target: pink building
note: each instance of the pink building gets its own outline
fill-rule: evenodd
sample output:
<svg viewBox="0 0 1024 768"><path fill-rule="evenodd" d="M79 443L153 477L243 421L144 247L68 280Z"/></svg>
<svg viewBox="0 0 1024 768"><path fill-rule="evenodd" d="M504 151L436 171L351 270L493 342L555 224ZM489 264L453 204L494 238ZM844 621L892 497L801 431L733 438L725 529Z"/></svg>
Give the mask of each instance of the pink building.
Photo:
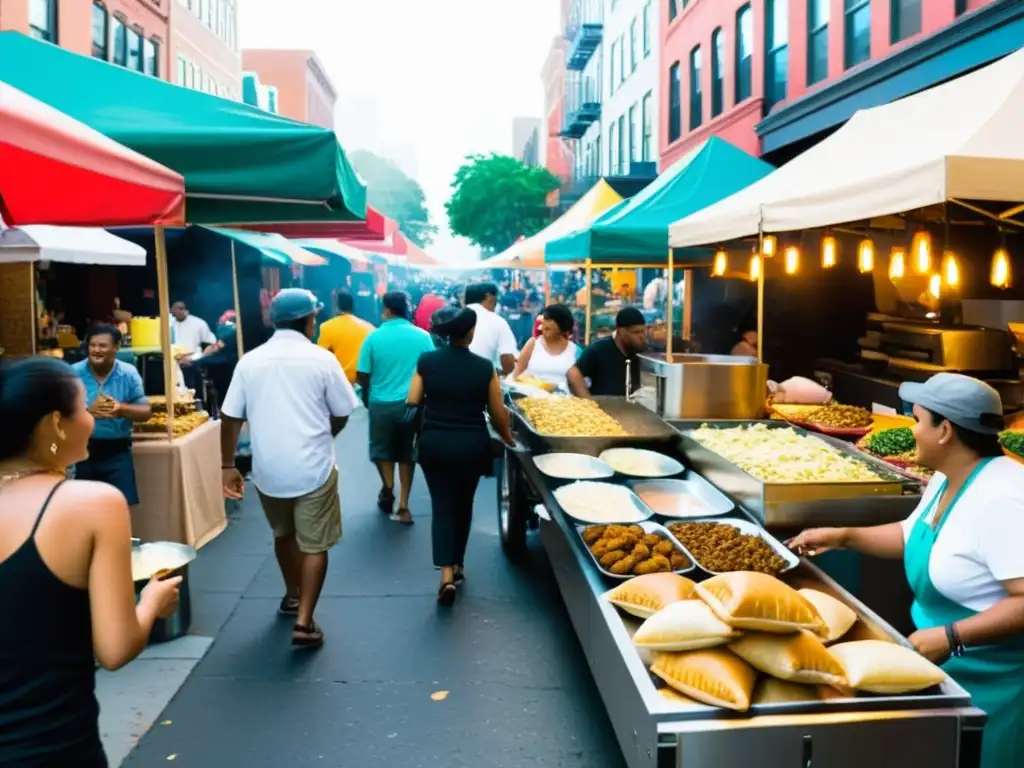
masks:
<svg viewBox="0 0 1024 768"><path fill-rule="evenodd" d="M247 49L242 52L242 66L244 71L255 73L263 85L276 87L278 92L277 113L293 119L330 129L334 129L334 115L337 93L318 57L311 50L289 50Z"/></svg>

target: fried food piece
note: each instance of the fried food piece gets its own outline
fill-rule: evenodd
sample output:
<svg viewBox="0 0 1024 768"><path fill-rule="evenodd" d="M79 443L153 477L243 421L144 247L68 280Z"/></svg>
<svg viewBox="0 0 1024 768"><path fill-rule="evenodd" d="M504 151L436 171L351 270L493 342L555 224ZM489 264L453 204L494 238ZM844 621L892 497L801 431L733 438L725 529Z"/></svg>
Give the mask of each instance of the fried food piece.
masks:
<svg viewBox="0 0 1024 768"><path fill-rule="evenodd" d="M651 573L666 572L671 570L671 565L668 559L661 555L653 555L652 557L639 563L634 567L633 572L636 575L643 575Z"/></svg>
<svg viewBox="0 0 1024 768"><path fill-rule="evenodd" d="M640 560L640 558L634 555L630 555L619 560L610 567L609 570L612 574L619 575L626 575L630 574L635 566Z"/></svg>
<svg viewBox="0 0 1024 768"><path fill-rule="evenodd" d="M614 539L626 535L629 531L629 527L619 524L613 524L611 525L603 526L604 530L602 536L604 538Z"/></svg>
<svg viewBox="0 0 1024 768"><path fill-rule="evenodd" d="M670 563L673 571L683 570L687 569L692 565L687 557L677 550L671 553L670 558Z"/></svg>
<svg viewBox="0 0 1024 768"><path fill-rule="evenodd" d="M644 536L642 541L650 548L655 546L663 539L657 534L651 533Z"/></svg>
<svg viewBox="0 0 1024 768"><path fill-rule="evenodd" d="M592 545L590 547L592 553L595 557L599 558L609 551L608 545L612 540L605 538L601 538Z"/></svg>
<svg viewBox="0 0 1024 768"><path fill-rule="evenodd" d="M639 537L645 536L646 534L643 528L638 525L635 524L628 526L627 531Z"/></svg>
<svg viewBox="0 0 1024 768"><path fill-rule="evenodd" d="M605 568L609 568L620 560L621 560L627 557L626 553L620 549L617 549L606 552L599 560L601 566Z"/></svg>
<svg viewBox="0 0 1024 768"><path fill-rule="evenodd" d="M672 554L676 550L672 542L667 539L662 539L659 543L652 548L652 552L657 555L668 556Z"/></svg>
<svg viewBox="0 0 1024 768"><path fill-rule="evenodd" d="M594 543L600 539L605 534L606 526L597 525L589 527L583 530L582 537L585 543L589 545Z"/></svg>
<svg viewBox="0 0 1024 768"><path fill-rule="evenodd" d="M619 549L627 551L631 551L636 544L638 543L639 539L635 534L628 532L627 533L610 541L606 550L614 550Z"/></svg>
<svg viewBox="0 0 1024 768"><path fill-rule="evenodd" d="M642 540L636 544L631 553L631 555L638 558L638 560L643 560L649 558L651 555L651 550Z"/></svg>

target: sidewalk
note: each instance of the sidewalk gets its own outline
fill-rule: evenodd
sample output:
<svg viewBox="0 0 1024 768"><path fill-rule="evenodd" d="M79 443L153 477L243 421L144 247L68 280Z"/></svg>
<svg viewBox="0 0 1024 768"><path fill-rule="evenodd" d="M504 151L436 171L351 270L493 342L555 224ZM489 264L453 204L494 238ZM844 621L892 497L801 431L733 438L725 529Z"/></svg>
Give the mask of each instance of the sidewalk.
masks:
<svg viewBox="0 0 1024 768"><path fill-rule="evenodd" d="M192 575L196 635L217 638L201 660L146 659L135 662L167 677L165 689L173 687L187 664L185 683L161 714L146 715L154 725L127 759L126 766L178 765L203 768L242 765L254 768L294 765L513 768L622 768L621 755L542 552L536 551L525 566L513 567L501 553L496 527L494 481L481 483L467 565L467 582L453 611L439 610L434 600L438 576L430 560L429 500L422 482L416 487L410 504L418 523L410 529L390 522L376 510L377 474L366 459L366 416L358 413L338 441L345 535L334 551L318 614L328 642L319 652L294 651L290 645L291 623L275 614L283 590L259 505L249 498L228 530L203 550Z"/></svg>

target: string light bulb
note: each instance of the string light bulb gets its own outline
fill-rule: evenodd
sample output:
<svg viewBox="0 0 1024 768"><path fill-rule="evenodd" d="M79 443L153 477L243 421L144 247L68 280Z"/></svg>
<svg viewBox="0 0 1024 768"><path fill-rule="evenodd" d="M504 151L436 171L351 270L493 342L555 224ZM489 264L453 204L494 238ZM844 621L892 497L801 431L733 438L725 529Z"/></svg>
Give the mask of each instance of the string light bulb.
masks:
<svg viewBox="0 0 1024 768"><path fill-rule="evenodd" d="M939 299L941 294L942 277L939 273L934 273L929 278L928 287L928 291L931 296L936 299Z"/></svg>
<svg viewBox="0 0 1024 768"><path fill-rule="evenodd" d="M913 268L916 273L922 275L930 273L931 269L931 255L932 247L931 236L926 230L920 230L913 237L911 248L913 260Z"/></svg>
<svg viewBox="0 0 1024 768"><path fill-rule="evenodd" d="M874 242L870 239L865 239L860 242L858 249L858 267L861 273L870 273L874 271L875 253Z"/></svg>
<svg viewBox="0 0 1024 768"><path fill-rule="evenodd" d="M727 252L723 249L719 249L715 254L712 269L712 276L721 277L726 274L728 267L728 257Z"/></svg>
<svg viewBox="0 0 1024 768"><path fill-rule="evenodd" d="M941 271L943 284L948 287L954 288L958 286L960 282L959 267L955 255L952 251L948 250L944 252Z"/></svg>
<svg viewBox="0 0 1024 768"><path fill-rule="evenodd" d="M994 253L991 266L990 282L992 286L1003 289L1011 287L1012 280L1011 267L1008 251L1004 248L1000 247Z"/></svg>
<svg viewBox="0 0 1024 768"><path fill-rule="evenodd" d="M795 274L799 271L800 251L796 246L791 246L785 249L784 256L784 267L785 273L791 275Z"/></svg>
<svg viewBox="0 0 1024 768"><path fill-rule="evenodd" d="M906 253L904 248L896 246L892 248L890 256L888 277L892 280L898 280L904 277L906 273Z"/></svg>
<svg viewBox="0 0 1024 768"><path fill-rule="evenodd" d="M763 235L762 240L762 255L768 258L774 257L777 251L778 243L777 238L773 235Z"/></svg>
<svg viewBox="0 0 1024 768"><path fill-rule="evenodd" d="M760 280L762 268L762 258L758 255L753 255L750 260L749 275L751 281L755 281Z"/></svg>
<svg viewBox="0 0 1024 768"><path fill-rule="evenodd" d="M827 269L831 268L836 265L838 256L838 243L835 237L831 235L826 235L822 240L821 246L822 264L822 268Z"/></svg>

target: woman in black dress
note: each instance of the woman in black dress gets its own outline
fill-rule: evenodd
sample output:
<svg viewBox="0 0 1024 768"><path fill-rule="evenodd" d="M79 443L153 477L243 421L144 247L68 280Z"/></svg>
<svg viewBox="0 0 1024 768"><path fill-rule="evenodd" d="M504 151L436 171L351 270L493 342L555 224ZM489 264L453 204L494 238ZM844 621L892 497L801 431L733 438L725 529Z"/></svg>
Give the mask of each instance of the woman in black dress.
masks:
<svg viewBox="0 0 1024 768"><path fill-rule="evenodd" d="M464 557L471 526L474 495L481 476L489 472L493 460L491 442L484 415L485 408L496 431L509 444L514 445L500 385L493 364L469 351L477 319L473 310L445 307L432 316L431 332L445 344L420 356L409 392L408 405L422 408L422 429L418 444L419 461L431 495L433 556L434 564L441 569L441 582L438 592L438 603L450 606L455 601L457 583L463 579Z"/></svg>

